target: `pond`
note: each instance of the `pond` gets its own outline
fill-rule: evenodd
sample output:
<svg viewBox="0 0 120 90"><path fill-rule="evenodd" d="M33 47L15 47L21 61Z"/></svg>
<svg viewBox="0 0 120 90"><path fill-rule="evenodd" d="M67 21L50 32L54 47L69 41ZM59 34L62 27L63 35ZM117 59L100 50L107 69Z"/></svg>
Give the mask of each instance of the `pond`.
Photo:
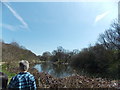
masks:
<svg viewBox="0 0 120 90"><path fill-rule="evenodd" d="M48 73L53 76L56 77L60 77L58 78L69 76L76 74L83 74L81 71L73 68L69 65L63 64L58 65L60 64L55 65L57 64L53 64L50 62L44 62L46 63L37 64L33 67L38 70L40 72L44 72Z"/></svg>

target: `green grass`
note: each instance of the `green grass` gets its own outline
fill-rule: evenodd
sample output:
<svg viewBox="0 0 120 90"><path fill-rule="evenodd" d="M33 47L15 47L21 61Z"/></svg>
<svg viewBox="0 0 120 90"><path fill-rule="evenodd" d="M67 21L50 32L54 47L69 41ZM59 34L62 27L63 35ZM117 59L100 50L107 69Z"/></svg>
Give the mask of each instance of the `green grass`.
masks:
<svg viewBox="0 0 120 90"><path fill-rule="evenodd" d="M3 64L2 67L2 72L6 74L7 76L8 74L8 83L9 83L12 77L16 75L15 73L10 73L12 72L7 71L7 64Z"/></svg>

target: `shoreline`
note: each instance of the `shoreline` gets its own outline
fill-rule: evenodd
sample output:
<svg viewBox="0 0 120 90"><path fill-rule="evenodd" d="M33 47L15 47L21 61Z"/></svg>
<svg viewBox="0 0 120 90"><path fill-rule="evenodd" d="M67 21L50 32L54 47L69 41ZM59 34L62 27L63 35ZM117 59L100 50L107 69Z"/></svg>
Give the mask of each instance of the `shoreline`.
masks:
<svg viewBox="0 0 120 90"><path fill-rule="evenodd" d="M93 78L85 76L81 76L77 74L76 75L72 75L65 77L61 78L57 78L45 72L38 72L35 68L31 68L30 67L29 72L34 75L36 79L36 83L38 88L116 88L118 83L118 81L116 80L110 80L106 78L107 79L99 78L94 78L93 76ZM9 78L9 82L11 78L11 77L17 74L17 71L16 73L12 73L19 70L17 70L17 69L13 71L11 72L11 70L13 70L13 67L9 68L7 67L7 63L5 63L0 66L2 66L3 72L7 74ZM32 65L34 65L33 63Z"/></svg>

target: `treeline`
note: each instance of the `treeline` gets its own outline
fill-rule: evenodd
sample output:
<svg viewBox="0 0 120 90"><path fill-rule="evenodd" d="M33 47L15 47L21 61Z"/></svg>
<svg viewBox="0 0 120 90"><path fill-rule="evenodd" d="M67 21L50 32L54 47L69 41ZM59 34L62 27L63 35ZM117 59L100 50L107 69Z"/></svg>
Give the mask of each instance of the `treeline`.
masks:
<svg viewBox="0 0 120 90"><path fill-rule="evenodd" d="M18 61L22 59L25 59L33 63L39 60L42 61L49 61L54 63L52 64L58 64L56 65L64 64L68 64L75 68L86 71L91 74L98 75L102 77L112 78L116 79L120 79L120 26L117 22L113 23L109 29L105 30L105 32L99 35L98 41L97 42L94 46L90 46L87 48L85 48L80 51L77 49L72 50L74 51L70 51L65 49L61 46L57 47L57 49L52 52L46 51L48 52L44 52L41 56L37 56L29 50L28 50L24 47L19 45L18 43L14 42L7 44L2 41L0 42L2 46L2 61L9 62L13 62Z"/></svg>
<svg viewBox="0 0 120 90"><path fill-rule="evenodd" d="M86 71L91 74L100 75L102 77L112 78L117 79L119 78L120 79L120 46L120 25L116 22L112 24L111 27L102 34L99 35L98 41L94 46L90 46L87 48L85 48L80 51L76 49L72 51L69 51L60 46L59 46L56 51L55 49L52 53L48 52L44 52L42 56L39 56L39 59L45 61L50 61L54 63L60 64L64 63L63 64L67 63L76 68L85 70Z"/></svg>

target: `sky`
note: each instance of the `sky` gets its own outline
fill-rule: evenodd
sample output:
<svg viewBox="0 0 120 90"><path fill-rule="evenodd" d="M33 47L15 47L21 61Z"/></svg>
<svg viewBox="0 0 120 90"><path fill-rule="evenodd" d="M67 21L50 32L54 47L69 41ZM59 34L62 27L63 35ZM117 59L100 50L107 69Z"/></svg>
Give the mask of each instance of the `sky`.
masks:
<svg viewBox="0 0 120 90"><path fill-rule="evenodd" d="M7 43L10 43L14 41L25 47L30 50L37 55L41 55L43 52L47 51L52 52L52 51L57 49L58 46L62 46L63 48L71 51L74 49L78 49L80 50L89 46L90 44L93 45L96 43L99 36L99 34L103 33L106 29L109 29L110 25L114 20L118 18L118 3L116 2L2 2L1 4L0 2L1 7L0 10L2 10L2 19L0 23L0 27L2 27L2 36L2 40ZM1 18L1 13L0 16Z"/></svg>

